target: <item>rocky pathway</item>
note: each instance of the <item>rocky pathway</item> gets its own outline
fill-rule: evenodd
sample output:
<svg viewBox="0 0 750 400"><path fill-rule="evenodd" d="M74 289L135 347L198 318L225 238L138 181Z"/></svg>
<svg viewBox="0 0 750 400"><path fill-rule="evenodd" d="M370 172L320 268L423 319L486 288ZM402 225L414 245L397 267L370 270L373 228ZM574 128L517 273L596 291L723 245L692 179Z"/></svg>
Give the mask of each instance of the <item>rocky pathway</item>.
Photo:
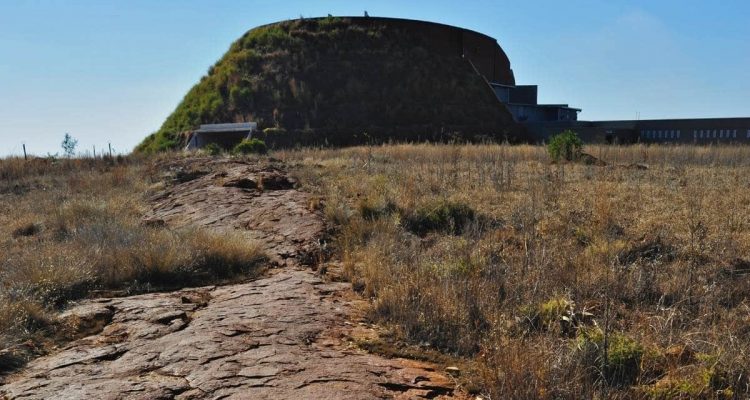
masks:
<svg viewBox="0 0 750 400"><path fill-rule="evenodd" d="M429 364L400 359L387 359L365 352L350 344L353 310L357 301L347 284L327 282L307 266L318 259L325 227L309 196L294 189L294 183L278 165L204 159L176 162L170 166L172 183L152 199L154 211L146 217L146 223L208 226L217 229L237 229L263 244L276 267L264 278L236 285L186 289L181 291L85 301L67 311L60 318L72 319L89 334L59 351L31 362L23 371L5 380L0 395L11 399L240 399L290 398L303 399L439 398L455 396L452 381Z"/></svg>

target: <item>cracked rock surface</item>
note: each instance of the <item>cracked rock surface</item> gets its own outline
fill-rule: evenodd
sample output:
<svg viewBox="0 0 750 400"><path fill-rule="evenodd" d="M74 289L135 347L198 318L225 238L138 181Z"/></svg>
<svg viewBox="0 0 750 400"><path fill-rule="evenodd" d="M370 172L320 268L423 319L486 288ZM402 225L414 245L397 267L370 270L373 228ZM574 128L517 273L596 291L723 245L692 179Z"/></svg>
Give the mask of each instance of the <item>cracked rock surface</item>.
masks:
<svg viewBox="0 0 750 400"><path fill-rule="evenodd" d="M240 231L250 240L261 243L273 262L278 265L312 264L320 246L319 240L323 237L325 225L319 211L310 209L310 194L294 189L295 181L282 168L281 163L264 163L205 158L195 158L176 161L161 167L168 171L167 178L175 183L151 197L152 209L144 218L145 223L165 224L174 227L195 225L219 230L232 229Z"/></svg>
<svg viewBox="0 0 750 400"><path fill-rule="evenodd" d="M435 398L454 397L453 382L428 364L402 359L386 359L363 351L347 343L354 299L348 284L326 282L308 268L303 268L325 230L320 215L308 209L309 199L305 193L297 191L283 170L255 164L212 161L201 166L209 171L186 181L176 183L154 200L154 211L147 217L149 221L160 220L169 225L192 224L242 230L263 244L281 268L274 270L269 276L241 284L186 289L178 291L84 301L63 313L60 318L74 318L88 336L72 342L55 353L32 361L24 370L7 378L0 388L0 397L24 399L251 399L278 398L312 399ZM278 221L259 220L270 216ZM203 200L193 202L193 195Z"/></svg>

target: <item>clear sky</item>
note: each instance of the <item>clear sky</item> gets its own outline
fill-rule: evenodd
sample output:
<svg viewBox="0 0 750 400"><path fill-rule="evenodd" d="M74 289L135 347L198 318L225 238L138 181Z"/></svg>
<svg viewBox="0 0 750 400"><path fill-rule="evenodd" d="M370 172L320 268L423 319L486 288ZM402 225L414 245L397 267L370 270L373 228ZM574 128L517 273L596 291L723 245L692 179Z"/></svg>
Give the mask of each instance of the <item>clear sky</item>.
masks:
<svg viewBox="0 0 750 400"><path fill-rule="evenodd" d="M58 153L65 131L79 140L79 150L104 147L110 142L117 152L129 152L144 136L156 130L189 89L241 34L257 25L292 18L332 15L363 15L397 17L427 20L470 28L496 38L510 58L518 84L538 84L541 103L568 103L583 110L580 120L633 119L640 113L640 119L750 116L750 0L551 0L541 1L464 0L400 1L302 0L273 1L185 0L0 0L0 156L21 153L22 142L34 154Z"/></svg>

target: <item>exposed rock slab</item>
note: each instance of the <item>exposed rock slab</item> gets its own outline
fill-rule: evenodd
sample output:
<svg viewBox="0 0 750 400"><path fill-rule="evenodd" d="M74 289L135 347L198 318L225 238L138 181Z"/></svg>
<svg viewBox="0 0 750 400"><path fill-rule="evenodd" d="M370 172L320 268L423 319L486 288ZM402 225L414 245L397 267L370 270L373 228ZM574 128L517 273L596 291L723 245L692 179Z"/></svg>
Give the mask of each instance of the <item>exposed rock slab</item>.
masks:
<svg viewBox="0 0 750 400"><path fill-rule="evenodd" d="M179 181L154 198L154 210L146 220L160 220L169 225L200 225L241 230L261 242L284 268L273 270L270 276L242 284L85 301L65 312L60 318L76 323L87 336L75 341L51 355L32 361L23 371L6 379L0 390L0 398L23 399L241 399L287 398L308 399L434 398L454 396L453 381L428 364L402 359L386 359L363 351L350 344L347 319L351 318L354 301L347 283L330 283L300 265L311 258L325 229L320 216L307 208L308 196L295 190L283 170L252 164L212 161L201 164L201 173L183 173Z"/></svg>
<svg viewBox="0 0 750 400"><path fill-rule="evenodd" d="M91 315L91 310L103 305L112 312L111 322L99 333L74 342L56 354L35 360L19 375L11 377L0 391L10 398L104 399L301 398L333 398L350 399L434 397L452 394L452 382L427 365L406 360L380 358L348 345L339 328L347 317L350 303L338 294L349 289L344 283L327 283L308 271L289 267L269 277L252 282L224 287L191 289L168 293L151 294L86 302L68 311L67 315ZM195 299L208 299L207 303L191 302Z"/></svg>
<svg viewBox="0 0 750 400"><path fill-rule="evenodd" d="M175 227L197 225L217 229L235 229L241 231L250 239L262 244L273 261L279 265L311 264L315 262L325 230L325 225L319 211L310 208L311 200L309 194L294 189L296 182L282 168L282 164L220 159L200 158L176 161L164 167L173 183L152 197L153 210L145 216L144 221L151 224L165 224Z"/></svg>

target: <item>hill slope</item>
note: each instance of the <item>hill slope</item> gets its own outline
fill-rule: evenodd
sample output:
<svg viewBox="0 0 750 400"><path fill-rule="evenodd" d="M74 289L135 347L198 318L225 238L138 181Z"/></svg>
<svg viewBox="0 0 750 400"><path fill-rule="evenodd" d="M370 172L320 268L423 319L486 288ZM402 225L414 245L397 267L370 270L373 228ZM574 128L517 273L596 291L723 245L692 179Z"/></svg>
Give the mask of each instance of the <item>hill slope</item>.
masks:
<svg viewBox="0 0 750 400"><path fill-rule="evenodd" d="M467 59L438 49L428 30L410 29L408 25L389 23L389 19L329 18L286 21L255 28L233 43L229 50L188 93L158 131L145 139L135 150L149 152L179 147L184 139L182 133L194 129L201 123L257 121L260 128L284 128L287 133L267 138L272 144L325 144L344 145L390 140L444 139L453 135L463 139L476 139L478 135L512 139L515 130L511 115L500 105L482 77Z"/></svg>

